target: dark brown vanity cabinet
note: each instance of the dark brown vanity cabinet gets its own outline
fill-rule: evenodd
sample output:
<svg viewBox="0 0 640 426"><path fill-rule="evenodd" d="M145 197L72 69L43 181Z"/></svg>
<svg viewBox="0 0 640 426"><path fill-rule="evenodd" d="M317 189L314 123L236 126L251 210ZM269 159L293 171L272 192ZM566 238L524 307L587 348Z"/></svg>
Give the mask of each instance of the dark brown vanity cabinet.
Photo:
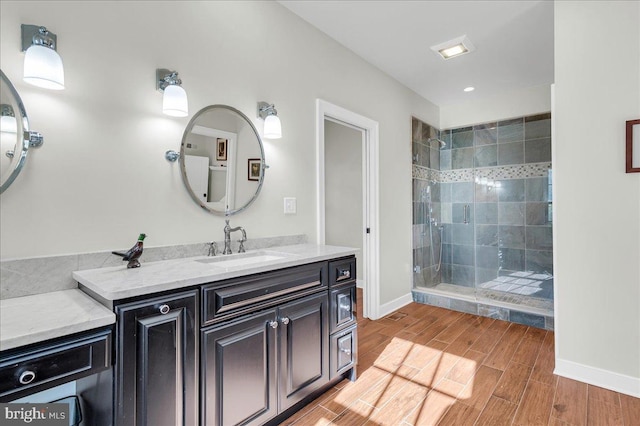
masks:
<svg viewBox="0 0 640 426"><path fill-rule="evenodd" d="M198 292L194 290L164 297L155 298L116 306L118 337L116 346L114 419L116 425L163 425L190 426L198 424L198 355Z"/></svg>
<svg viewBox="0 0 640 426"><path fill-rule="evenodd" d="M339 260L341 272L332 271L332 262L322 261L195 286L192 290L116 305L117 323L116 361L114 379L114 425L186 425L219 426L277 424L324 390L338 382L342 375L355 379L355 259L348 257ZM332 273L341 275L340 281L332 280Z"/></svg>
<svg viewBox="0 0 640 426"><path fill-rule="evenodd" d="M284 304L272 309L207 328L202 333L202 425L260 425L302 400L329 382L328 335L328 293L323 292Z"/></svg>

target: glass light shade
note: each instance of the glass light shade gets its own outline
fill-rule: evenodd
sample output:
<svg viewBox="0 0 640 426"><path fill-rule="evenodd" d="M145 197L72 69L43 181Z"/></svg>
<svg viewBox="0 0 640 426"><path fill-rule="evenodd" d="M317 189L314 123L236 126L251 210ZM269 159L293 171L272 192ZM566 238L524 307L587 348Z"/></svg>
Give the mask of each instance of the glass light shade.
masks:
<svg viewBox="0 0 640 426"><path fill-rule="evenodd" d="M0 131L3 133L17 133L17 122L14 116L2 116L0 119Z"/></svg>
<svg viewBox="0 0 640 426"><path fill-rule="evenodd" d="M170 116L179 117L186 117L188 114L188 100L186 92L183 88L177 85L169 85L164 89L163 102L163 113Z"/></svg>
<svg viewBox="0 0 640 426"><path fill-rule="evenodd" d="M281 123L279 118L275 115L269 115L265 118L264 127L264 137L271 139L278 139L282 137L281 128Z"/></svg>
<svg viewBox="0 0 640 426"><path fill-rule="evenodd" d="M64 70L62 60L56 51L48 47L40 45L32 45L25 51L24 66L24 81L30 84L40 87L55 90L60 90L64 89Z"/></svg>

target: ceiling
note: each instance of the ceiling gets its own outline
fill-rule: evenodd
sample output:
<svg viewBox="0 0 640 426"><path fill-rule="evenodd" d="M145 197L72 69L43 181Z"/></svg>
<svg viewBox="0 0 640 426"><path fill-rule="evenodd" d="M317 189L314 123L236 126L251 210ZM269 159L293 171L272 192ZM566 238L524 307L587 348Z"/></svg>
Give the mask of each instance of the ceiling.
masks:
<svg viewBox="0 0 640 426"><path fill-rule="evenodd" d="M345 1L302 1L280 0L281 4L364 59L436 105L443 106L483 98L503 92L541 85L550 85L553 81L553 1L471 1L369 1L365 0ZM466 35L477 50L445 61L429 47ZM468 85L476 88L471 92L462 91Z"/></svg>

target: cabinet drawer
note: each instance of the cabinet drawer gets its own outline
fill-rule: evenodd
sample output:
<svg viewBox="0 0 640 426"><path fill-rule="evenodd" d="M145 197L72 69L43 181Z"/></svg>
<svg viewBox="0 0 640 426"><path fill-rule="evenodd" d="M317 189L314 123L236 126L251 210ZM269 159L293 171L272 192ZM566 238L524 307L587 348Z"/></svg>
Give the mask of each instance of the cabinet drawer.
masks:
<svg viewBox="0 0 640 426"><path fill-rule="evenodd" d="M203 314L203 325L208 325L222 319L243 314L276 304L294 297L298 297L327 287L327 262L321 262L248 277L231 280L225 282L202 286Z"/></svg>
<svg viewBox="0 0 640 426"><path fill-rule="evenodd" d="M331 379L355 367L357 359L356 360L357 346L357 329L355 324L353 326L341 332L335 333L331 336L330 347L330 377Z"/></svg>
<svg viewBox="0 0 640 426"><path fill-rule="evenodd" d="M347 282L356 280L356 261L354 256L349 258L330 262L329 267L330 285L332 286L342 284Z"/></svg>
<svg viewBox="0 0 640 426"><path fill-rule="evenodd" d="M355 311L356 307L356 288L355 283L350 285L344 286L331 290L330 295L330 332L333 333L351 325L356 321Z"/></svg>
<svg viewBox="0 0 640 426"><path fill-rule="evenodd" d="M81 338L59 342L50 346L44 346L24 352L18 352L8 357L3 356L0 365L0 401L8 401L70 381L96 373L109 368L111 360L111 329Z"/></svg>

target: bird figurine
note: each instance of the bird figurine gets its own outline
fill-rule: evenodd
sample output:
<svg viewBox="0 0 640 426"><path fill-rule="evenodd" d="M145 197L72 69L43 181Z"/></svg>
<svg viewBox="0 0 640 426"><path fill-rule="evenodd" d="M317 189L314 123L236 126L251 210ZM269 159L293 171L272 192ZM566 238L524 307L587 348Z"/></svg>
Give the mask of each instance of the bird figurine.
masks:
<svg viewBox="0 0 640 426"><path fill-rule="evenodd" d="M138 238L136 244L130 249L126 253L113 251L112 254L122 257L124 261L128 261L127 268L135 268L140 267L140 263L138 260L143 252L143 242L147 234L141 233Z"/></svg>

